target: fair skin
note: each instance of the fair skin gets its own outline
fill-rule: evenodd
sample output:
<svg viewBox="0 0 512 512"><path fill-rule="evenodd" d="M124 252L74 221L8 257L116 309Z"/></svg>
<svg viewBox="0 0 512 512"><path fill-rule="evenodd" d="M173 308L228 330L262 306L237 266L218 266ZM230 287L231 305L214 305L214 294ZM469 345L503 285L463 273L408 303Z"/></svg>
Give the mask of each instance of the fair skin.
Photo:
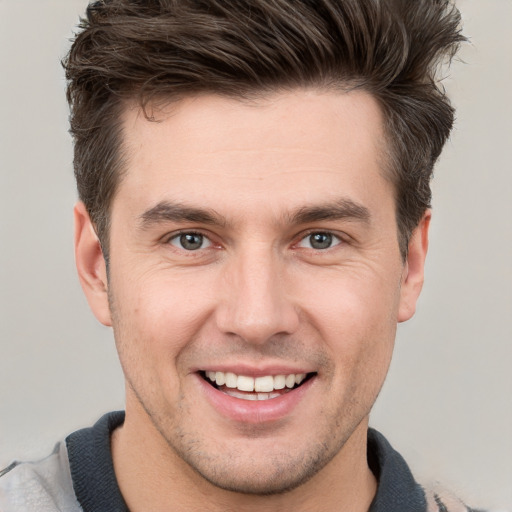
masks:
<svg viewBox="0 0 512 512"><path fill-rule="evenodd" d="M363 92L341 93L299 90L267 96L251 103L210 95L188 98L158 111L158 122L149 122L135 105L126 110L124 122L128 166L111 205L110 262L108 278L98 239L82 203L75 208L77 269L90 306L101 323L112 326L126 381L126 422L113 434L112 447L115 472L123 495L131 511L201 510L218 511L367 511L376 491L376 481L366 462L366 437L369 413L385 378L394 345L396 324L412 317L422 284L430 215L427 211L411 239L407 261L403 261L398 246L393 189L383 170L381 110L371 96ZM240 384L258 378L264 388L272 376L275 390L260 392L258 400ZM243 377L237 390L223 385L228 373ZM301 385L281 390L280 378L293 375Z"/></svg>

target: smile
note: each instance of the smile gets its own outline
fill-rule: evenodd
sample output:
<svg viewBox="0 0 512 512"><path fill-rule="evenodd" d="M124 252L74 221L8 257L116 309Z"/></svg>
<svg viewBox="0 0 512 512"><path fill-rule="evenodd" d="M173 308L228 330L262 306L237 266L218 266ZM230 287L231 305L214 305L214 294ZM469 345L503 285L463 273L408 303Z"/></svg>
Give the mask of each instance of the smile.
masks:
<svg viewBox="0 0 512 512"><path fill-rule="evenodd" d="M313 373L309 374L303 373L283 375L270 375L255 377L240 375L231 372L211 371L202 372L203 378L217 389L225 394L238 399L253 401L260 401L278 398L302 385L306 381L314 375Z"/></svg>

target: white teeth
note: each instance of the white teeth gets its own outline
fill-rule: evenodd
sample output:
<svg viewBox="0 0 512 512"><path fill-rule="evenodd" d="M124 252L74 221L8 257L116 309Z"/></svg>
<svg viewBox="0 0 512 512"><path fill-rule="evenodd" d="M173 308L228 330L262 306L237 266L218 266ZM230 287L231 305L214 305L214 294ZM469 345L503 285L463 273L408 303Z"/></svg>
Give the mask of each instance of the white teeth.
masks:
<svg viewBox="0 0 512 512"><path fill-rule="evenodd" d="M226 372L225 377L225 385L229 388L236 388L237 386L237 377L234 373L228 372Z"/></svg>
<svg viewBox="0 0 512 512"><path fill-rule="evenodd" d="M226 388L235 389L246 392L256 392L254 395L257 398L247 398L251 400L256 399L263 400L281 395L278 393L271 393L275 390L283 390L285 387L291 389L304 381L306 377L306 373L273 376L269 375L255 378L241 375L237 375L231 372L212 371L204 372L210 381L214 382L219 386L226 386ZM262 398L258 398L257 392Z"/></svg>
<svg viewBox="0 0 512 512"><path fill-rule="evenodd" d="M245 376L238 376L237 381L237 388L241 391L251 392L255 390L254 389L255 379L251 377Z"/></svg>
<svg viewBox="0 0 512 512"><path fill-rule="evenodd" d="M286 385L286 376L282 375L278 375L274 377L274 389L279 390L284 389Z"/></svg>
<svg viewBox="0 0 512 512"><path fill-rule="evenodd" d="M256 394L252 394L239 392L231 389L225 390L226 394L227 394L233 397L245 400L253 401L258 400L258 395Z"/></svg>
<svg viewBox="0 0 512 512"><path fill-rule="evenodd" d="M282 395L278 393L244 393L237 390L227 389L225 393L233 397L245 400L254 401L260 401L272 399Z"/></svg>
<svg viewBox="0 0 512 512"><path fill-rule="evenodd" d="M265 376L263 377L257 377L255 380L254 389L258 392L270 392L274 390L274 378L271 376Z"/></svg>
<svg viewBox="0 0 512 512"><path fill-rule="evenodd" d="M288 375L285 380L286 387L290 388L290 389L294 387L295 385L295 375L291 374L293 375Z"/></svg>

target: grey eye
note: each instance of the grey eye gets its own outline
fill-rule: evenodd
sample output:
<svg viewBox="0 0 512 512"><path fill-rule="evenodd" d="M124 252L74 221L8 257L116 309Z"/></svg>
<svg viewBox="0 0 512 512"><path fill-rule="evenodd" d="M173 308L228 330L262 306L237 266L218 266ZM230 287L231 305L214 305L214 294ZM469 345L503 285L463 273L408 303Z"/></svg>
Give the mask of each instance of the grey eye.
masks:
<svg viewBox="0 0 512 512"><path fill-rule="evenodd" d="M325 249L329 248L332 244L332 235L325 233L317 233L310 235L310 243L312 248L317 249Z"/></svg>
<svg viewBox="0 0 512 512"><path fill-rule="evenodd" d="M203 235L199 233L182 233L177 235L170 240L171 245L181 249L185 249L187 251L194 251L208 247L211 245L211 242Z"/></svg>
<svg viewBox="0 0 512 512"><path fill-rule="evenodd" d="M312 249L317 250L323 250L328 249L338 244L342 241L338 237L330 233L326 232L316 232L308 235L299 242L298 246Z"/></svg>

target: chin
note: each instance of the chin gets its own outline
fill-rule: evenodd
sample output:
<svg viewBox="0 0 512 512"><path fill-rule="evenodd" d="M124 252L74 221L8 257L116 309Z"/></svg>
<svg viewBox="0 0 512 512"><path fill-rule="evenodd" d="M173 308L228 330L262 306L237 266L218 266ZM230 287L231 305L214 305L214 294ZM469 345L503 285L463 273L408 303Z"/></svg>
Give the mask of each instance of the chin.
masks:
<svg viewBox="0 0 512 512"><path fill-rule="evenodd" d="M245 472L250 474L240 475L239 471L237 474L216 474L212 475L200 473L208 482L216 487L224 490L241 494L265 496L284 494L291 491L304 484L318 472L321 468L298 472L291 470L292 474L286 474L272 472L272 474L262 474L247 467ZM291 471L287 470L287 473Z"/></svg>
<svg viewBox="0 0 512 512"><path fill-rule="evenodd" d="M289 453L260 453L260 457L250 457L234 454L206 459L195 453L182 454L182 458L204 479L216 487L228 491L244 494L265 496L283 494L291 491L304 484L318 473L333 457L338 451L321 444L308 454L300 453L294 455Z"/></svg>

